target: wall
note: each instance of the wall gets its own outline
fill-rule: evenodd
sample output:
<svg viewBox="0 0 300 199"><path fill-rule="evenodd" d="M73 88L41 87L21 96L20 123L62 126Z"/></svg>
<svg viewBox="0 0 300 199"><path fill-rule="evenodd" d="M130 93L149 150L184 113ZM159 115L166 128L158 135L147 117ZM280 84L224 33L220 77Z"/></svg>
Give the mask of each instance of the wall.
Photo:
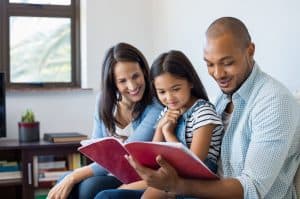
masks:
<svg viewBox="0 0 300 199"><path fill-rule="evenodd" d="M234 0L221 1L215 0L206 1L190 0L183 1L181 0L153 0L153 20L154 40L154 54L157 56L160 52L171 49L179 49L184 51L198 70L200 76L207 89L210 96L214 98L219 90L213 80L208 76L202 53L204 33L209 24L214 20L222 16L233 16L241 19L247 25L253 40L256 45L256 51L255 58L262 69L282 82L293 92L300 90L300 69L298 60L300 49L300 16L299 12L300 2L296 0L266 0L262 1L256 0L248 0L244 1Z"/></svg>
<svg viewBox="0 0 300 199"><path fill-rule="evenodd" d="M151 27L151 1L129 0L124 1L116 0L82 0L82 44L83 87L90 88L94 90L68 91L52 91L48 92L28 91L19 91L21 92L11 91L7 92L6 100L7 108L7 138L18 138L18 132L17 124L21 117L21 115L28 107L35 112L37 120L41 122L41 136L46 132L51 132L76 131L91 135L95 100L95 96L99 89L99 82L100 66L106 49L117 42L124 41L131 43L136 46L148 55L152 54L153 45Z"/></svg>
<svg viewBox="0 0 300 199"><path fill-rule="evenodd" d="M92 119L94 110L95 96L99 89L99 82L100 66L106 49L117 42L125 41L137 46L146 56L150 63L161 52L172 49L179 49L184 51L196 67L202 80L207 88L209 95L213 98L219 90L214 82L207 74L202 52L204 33L208 25L215 19L222 16L234 16L243 20L247 25L256 45L256 59L263 70L280 80L293 92L300 89L300 68L298 64L297 57L300 51L300 17L297 11L300 6L300 2L296 0L267 0L263 1L255 0L240 1L236 0L219 1L215 0L208 1L188 0L125 0L82 0L82 46L83 86L94 90L75 91L27 92L8 92L6 97L7 107L7 129L9 138L18 138L17 123L20 119L22 113L27 108L31 108L36 114L37 119L41 122L41 132L78 131L90 135L92 128Z"/></svg>

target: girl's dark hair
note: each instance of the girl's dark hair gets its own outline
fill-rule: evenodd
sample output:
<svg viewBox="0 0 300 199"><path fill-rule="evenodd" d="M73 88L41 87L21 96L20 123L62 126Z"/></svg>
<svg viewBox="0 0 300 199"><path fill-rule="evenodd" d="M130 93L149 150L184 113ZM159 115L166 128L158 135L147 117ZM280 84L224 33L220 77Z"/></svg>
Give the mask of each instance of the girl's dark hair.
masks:
<svg viewBox="0 0 300 199"><path fill-rule="evenodd" d="M108 49L106 54L102 65L101 80L101 89L102 93L100 99L101 104L99 106L99 115L111 135L115 135L115 124L117 121L115 120L114 113L117 103L120 98L118 90L115 84L114 75L114 68L117 62L134 62L138 63L143 73L145 81L145 90L141 101L137 102L134 107L132 114L133 117L136 118L143 112L147 105L152 102L152 88L150 84L149 66L144 56L138 49L131 45L126 43L119 43L114 46Z"/></svg>
<svg viewBox="0 0 300 199"><path fill-rule="evenodd" d="M208 101L209 100L205 89L197 73L192 64L189 60L181 51L171 50L171 51L161 54L153 63L151 67L150 74L151 80L153 84L155 78L160 75L164 73L169 73L178 77L181 78L185 79L193 85L191 92L194 97L203 99Z"/></svg>

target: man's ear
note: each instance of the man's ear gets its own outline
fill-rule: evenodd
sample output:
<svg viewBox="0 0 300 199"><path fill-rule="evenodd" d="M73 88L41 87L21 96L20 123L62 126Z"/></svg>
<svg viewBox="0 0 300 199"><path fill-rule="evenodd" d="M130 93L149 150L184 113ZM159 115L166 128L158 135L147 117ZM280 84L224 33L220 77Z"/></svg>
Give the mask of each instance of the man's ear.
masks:
<svg viewBox="0 0 300 199"><path fill-rule="evenodd" d="M255 44L254 43L250 43L247 49L248 56L252 59L253 59L255 51Z"/></svg>

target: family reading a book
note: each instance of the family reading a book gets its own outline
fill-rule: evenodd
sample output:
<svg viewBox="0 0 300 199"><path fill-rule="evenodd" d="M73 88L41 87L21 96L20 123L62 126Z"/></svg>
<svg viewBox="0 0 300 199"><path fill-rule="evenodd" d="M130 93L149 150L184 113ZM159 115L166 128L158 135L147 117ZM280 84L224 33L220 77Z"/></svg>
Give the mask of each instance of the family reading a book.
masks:
<svg viewBox="0 0 300 199"><path fill-rule="evenodd" d="M62 178L49 192L48 198L95 198L99 199L136 198L245 198L297 198L293 183L293 179L300 161L300 107L290 92L280 83L262 71L254 59L255 46L245 25L238 19L231 17L223 17L214 21L208 28L205 34L204 59L207 64L208 72L216 82L222 91L214 106L209 102L205 89L189 59L180 51L174 50L161 54L153 63L149 72L148 64L141 52L130 44L120 43L108 50L102 66L101 81L101 93L98 97L94 120L94 127L93 138L100 138L112 136L126 143L137 141L170 142L181 142L212 171L217 173L220 178L211 180L189 178L180 176L172 164L161 155L155 156L159 169L149 168L128 154L124 157L138 174L142 180L127 184L123 183L96 162L76 170Z"/></svg>

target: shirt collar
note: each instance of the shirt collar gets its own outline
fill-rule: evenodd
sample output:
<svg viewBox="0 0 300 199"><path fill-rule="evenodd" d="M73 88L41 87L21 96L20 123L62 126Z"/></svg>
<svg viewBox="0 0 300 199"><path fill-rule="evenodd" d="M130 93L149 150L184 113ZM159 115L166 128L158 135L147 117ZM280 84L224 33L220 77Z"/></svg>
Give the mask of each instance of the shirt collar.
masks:
<svg viewBox="0 0 300 199"><path fill-rule="evenodd" d="M251 94L251 87L253 87L255 80L257 76L261 71L257 63L255 62L251 72L247 79L244 82L241 86L232 96L232 100L239 98L244 99L242 100L247 101L249 98ZM223 100L229 100L230 98L230 96L225 94L222 95Z"/></svg>

